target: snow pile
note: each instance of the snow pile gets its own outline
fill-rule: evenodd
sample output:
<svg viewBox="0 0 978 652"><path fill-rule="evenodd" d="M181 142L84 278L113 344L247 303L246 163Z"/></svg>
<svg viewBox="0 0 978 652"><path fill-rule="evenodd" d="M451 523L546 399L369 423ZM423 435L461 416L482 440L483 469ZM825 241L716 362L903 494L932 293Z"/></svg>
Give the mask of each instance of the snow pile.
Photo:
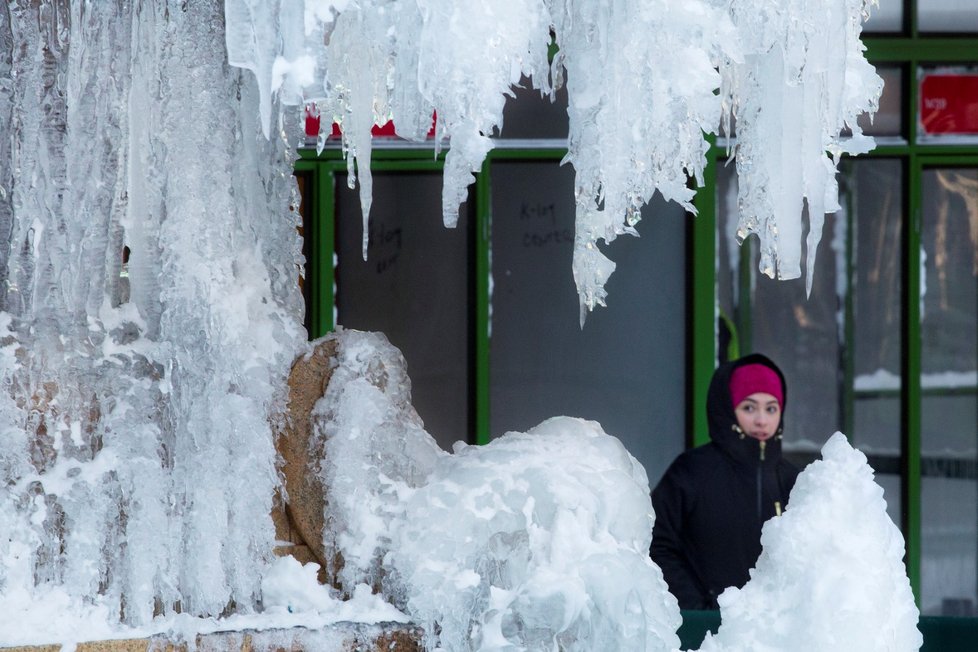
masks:
<svg viewBox="0 0 978 652"><path fill-rule="evenodd" d="M426 630L428 647L449 650L551 649L576 650L670 650L678 646L679 609L648 554L653 520L646 472L618 440L605 434L597 423L564 417L551 419L526 433L510 433L482 448L456 444L455 455L441 453L409 405L409 388L400 355L382 336L347 330L339 332L338 366L316 411L328 467L327 541L344 556L341 578L347 588L359 582L381 583L386 594Z"/></svg>
<svg viewBox="0 0 978 652"><path fill-rule="evenodd" d="M223 618L204 618L181 614L159 616L140 626L119 627L117 610L105 596L95 596L81 604L63 588L51 587L45 593L42 608L26 594L6 589L0 596L0 646L39 645L59 644L70 651L76 643L161 636L170 641L193 642L199 634L248 630L254 632L273 630L253 641L252 650L293 649L292 639L313 629L325 635L334 634L336 644L307 646L302 649L349 649L340 645L349 638L345 629L328 627L340 623L345 627L407 622L407 617L364 585L357 586L350 596L342 600L328 587L320 585L316 578L318 566L313 564L302 565L292 557L277 559L267 567L262 580L263 610L261 614L237 614ZM205 645L197 649L213 649Z"/></svg>
<svg viewBox="0 0 978 652"><path fill-rule="evenodd" d="M232 605L241 613L260 606L260 581L275 539L269 514L278 480L271 421L284 404L287 374L303 334L301 297L297 283L301 255L292 176L293 148L281 139L265 140L253 108L259 94L255 78L227 65L221 3L24 3L6 4L0 11L0 424L0 532L0 583L4 597L53 620L84 612L82 601L129 625L146 625L158 614L219 615Z"/></svg>
<svg viewBox="0 0 978 652"><path fill-rule="evenodd" d="M763 551L749 581L742 589L729 588L719 597L722 625L715 636L708 636L700 650L704 652L751 650L834 650L885 651L918 650L923 640L916 626L919 617L903 562L904 540L888 516L882 490L873 480L873 472L862 453L852 448L842 433L836 433L822 448L822 460L814 462L799 476L784 515L766 522L762 532Z"/></svg>
<svg viewBox="0 0 978 652"><path fill-rule="evenodd" d="M809 285L824 214L839 209L835 168L840 152L863 153L873 145L856 124L858 114L876 109L882 82L865 59L859 37L872 0L836 0L814 3L803 0L618 0L612 3L589 0L414 0L379 0L258 3L248 0L227 0L227 48L231 63L252 70L258 79L262 122L268 134L273 95L286 104L314 103L321 114L320 148L335 121L341 123L351 182L357 159L365 223L370 210L371 127L393 120L401 137L421 141L437 113L436 147L451 139L445 166L443 214L446 225L454 225L466 188L493 145L489 137L502 128L504 98L523 76L550 98L567 77L570 126L567 158L576 167L577 220L573 269L583 316L606 298L605 284L616 266L597 247L624 233L634 234L640 211L656 190L694 211L688 176L702 185L708 147L703 135L717 133L722 113L737 117L741 215L740 239L757 232L762 242L761 271L786 279L800 276L803 203L807 200L810 224L807 246ZM560 50L548 64L547 47L553 37ZM846 126L852 131L850 141L839 138Z"/></svg>

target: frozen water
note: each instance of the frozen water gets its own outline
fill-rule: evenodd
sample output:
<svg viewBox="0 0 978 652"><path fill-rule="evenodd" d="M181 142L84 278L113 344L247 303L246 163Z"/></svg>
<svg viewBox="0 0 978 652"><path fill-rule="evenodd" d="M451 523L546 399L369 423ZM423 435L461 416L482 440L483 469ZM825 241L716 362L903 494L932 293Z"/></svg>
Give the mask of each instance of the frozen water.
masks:
<svg viewBox="0 0 978 652"><path fill-rule="evenodd" d="M457 447L455 455L443 459L426 485L407 499L405 518L397 529L396 544L389 553L390 591L429 633L440 626L440 646L445 650L672 650L678 646L679 605L667 589L661 572L648 557L653 519L645 471L615 438L605 434L597 423L557 416L524 433L510 433L484 447Z"/></svg>
<svg viewBox="0 0 978 652"><path fill-rule="evenodd" d="M362 582L374 586L381 585L383 555L390 549L393 524L403 516L404 502L415 489L426 482L438 459L446 454L423 428L423 424L410 402L410 385L403 356L382 334L339 329L326 337L337 340L337 364L325 394L316 404L313 415L316 436L311 444L323 460L319 474L328 497L324 519L324 540L327 550L340 550L343 557L343 566L331 570L347 590Z"/></svg>
<svg viewBox="0 0 978 652"><path fill-rule="evenodd" d="M302 333L298 277L301 258L291 177L292 147L280 138L264 139L256 114L259 92L255 78L227 65L221 3L18 3L0 7L0 128L3 132L0 205L0 356L0 424L2 469L0 575L4 596L16 596L22 606L89 603L130 624L146 624L158 613L221 614L232 604L242 613L259 607L261 577L275 540L269 514L277 480L271 422L284 403L285 379Z"/></svg>
<svg viewBox="0 0 978 652"><path fill-rule="evenodd" d="M348 599L342 600L331 587L319 583L317 576L320 566L314 563L302 564L292 557L287 556L275 560L268 568L262 580L263 607L267 614L296 614L296 623L307 627L311 624L310 620L325 615L337 621L364 622L408 622L408 617L376 594L365 584L359 584L354 587Z"/></svg>
<svg viewBox="0 0 978 652"><path fill-rule="evenodd" d="M441 453L410 407L409 386L400 354L380 335L345 330L338 332L338 364L326 394L317 406L318 430L329 466L328 549L339 551L345 562L340 575L348 591L364 582L382 586L386 595L427 631L427 650L671 650L677 648L678 606L648 554L653 519L645 470L595 422L567 417L552 418L526 433L509 433L483 447L456 443L454 454ZM822 458L800 474L784 516L768 521L762 532L763 552L746 587L728 589L720 598L722 625L716 636L707 638L701 650L797 649L800 639L812 650L917 650L921 644L917 611L903 563L904 540L887 515L884 497L864 456L837 433L822 448Z"/></svg>
<svg viewBox="0 0 978 652"><path fill-rule="evenodd" d="M594 305L605 305L605 285L616 265L597 247L600 240L608 243L624 233L635 235L641 209L657 189L667 200L675 200L694 214L693 191L686 183L691 176L702 186L708 146L703 134L713 132L720 123L719 76L715 68L720 58L738 56L737 36L728 15L703 1L657 2L630 1L609 3L568 0L549 3L559 51L553 62L554 77L559 80L566 72L569 107L568 161L576 168L575 188L577 208L573 271L581 302L581 323Z"/></svg>
<svg viewBox="0 0 978 652"><path fill-rule="evenodd" d="M865 58L860 37L863 20L874 0L841 0L816 4L801 0L734 0L729 7L743 51L743 59L725 61L721 67L727 126L736 115L736 153L740 207L739 240L756 233L760 238L760 270L771 278L790 279L801 276L802 208L807 201L809 225L806 247L806 288L810 294L815 260L825 213L839 210L836 166L841 153L861 154L873 148L873 139L863 135L856 119L862 112L876 112L882 81ZM851 138L839 137L846 126L851 130Z"/></svg>
<svg viewBox="0 0 978 652"><path fill-rule="evenodd" d="M618 0L610 3L587 0L415 0L364 0L354 3L299 2L275 4L228 0L228 50L233 61L258 75L264 125L274 91L284 103L314 103L321 114L320 148L334 121L341 124L352 185L355 159L365 224L371 204L371 127L393 119L399 135L415 141L425 138L433 112L437 113L437 145L450 138L443 189L443 220L452 227L467 188L492 147L491 135L502 128L504 98L524 75L545 96L567 81L569 124L567 160L575 166L577 211L573 272L581 302L581 317L606 300L605 284L616 266L598 247L622 234L635 234L641 208L657 191L695 213L688 178L702 186L708 144L704 137L737 117L737 164L740 175L740 240L755 232L761 239L761 271L785 279L800 277L803 207L807 201L809 220L805 261L809 289L825 213L839 209L835 167L842 152L863 153L874 145L855 122L860 113L876 110L882 82L865 59L859 37L872 0L836 0L814 3L803 0ZM547 46L553 37L560 50L548 65ZM839 137L847 127L852 137Z"/></svg>
<svg viewBox="0 0 978 652"><path fill-rule="evenodd" d="M329 548L342 553L341 580L348 589L362 582L382 585L387 595L427 631L429 649L458 650L548 649L579 650L670 650L678 646L679 607L648 555L653 519L646 472L615 438L605 434L597 423L564 417L552 419L525 433L510 433L482 448L456 444L453 456L443 452L425 431L412 407L403 358L381 335L345 330L338 332L338 363L325 395L316 406L318 432L322 440L328 496L326 537Z"/></svg>
<svg viewBox="0 0 978 652"><path fill-rule="evenodd" d="M923 640L916 626L919 615L903 563L904 543L901 533L887 515L882 488L875 483L864 454L852 448L841 433L836 433L822 448L822 460L814 462L799 476L784 515L766 522L762 532L763 551L748 583L741 589L729 588L719 598L722 623L717 635L706 638L700 652L772 649L889 651L918 650Z"/></svg>
<svg viewBox="0 0 978 652"><path fill-rule="evenodd" d="M190 3L173 1L128 4L7 2L0 9L0 470L0 632L13 644L19 636L115 632L120 618L135 636L158 627L190 632L233 609L223 627L250 626L249 611L306 609L301 624L323 622L308 614L331 606L332 593L311 587L312 569L271 563L271 499L278 485L271 423L282 415L288 369L301 342L300 247L292 170L294 149L282 134L300 132L297 112L279 112L279 103L320 99L320 110L343 123L350 166L359 159L365 214L369 211L369 127L391 116L407 136L421 138L437 109L440 139L451 138L445 199L448 220L501 125L502 95L523 74L547 94L568 74L572 107L569 159L579 168L576 273L585 308L600 303L613 266L596 244L633 231L636 209L654 190L688 204L685 175L699 176L705 150L700 133L718 122L721 61L734 105L786 81L770 70L809 68L804 38L782 45L788 65L758 56L744 30L761 20L720 11L716 2L592 3L585 0L465 4L447 0L275 3L241 0ZM647 553L653 518L644 469L596 423L561 417L479 448L459 445L454 456L440 452L414 413L402 360L378 335L339 333L344 349L330 390L315 411L325 461L320 472L329 489L327 542L345 558L337 572L354 603L341 608L396 617L364 585L379 586L448 649L673 649L679 610ZM891 529L868 517L865 545L879 553L863 566L873 584L904 600ZM872 70L854 55L845 93L818 95L836 102L816 118L848 120L874 92ZM860 617L898 635L901 601ZM852 2L828 22L846 19L846 56L858 49L858 19ZM841 584L829 567L852 560L816 546L830 588ZM835 447L828 456L855 479L866 475ZM552 25L562 52L551 67L544 59ZM776 527L765 531L772 565L781 557ZM738 634L719 633L715 645L735 646ZM814 479L809 483L832 496L833 486ZM834 59L822 78L844 71ZM830 528L829 542L850 540Z"/></svg>

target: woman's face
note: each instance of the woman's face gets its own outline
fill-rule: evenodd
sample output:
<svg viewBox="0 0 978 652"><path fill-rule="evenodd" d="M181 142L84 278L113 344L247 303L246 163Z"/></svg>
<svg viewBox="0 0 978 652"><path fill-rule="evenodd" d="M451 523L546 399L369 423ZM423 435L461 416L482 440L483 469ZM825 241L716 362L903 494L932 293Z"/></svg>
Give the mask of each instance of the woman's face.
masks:
<svg viewBox="0 0 978 652"><path fill-rule="evenodd" d="M773 437L780 423L781 415L781 408L776 398L768 393L758 392L748 396L735 407L735 412L739 426L745 434L761 441L765 441Z"/></svg>

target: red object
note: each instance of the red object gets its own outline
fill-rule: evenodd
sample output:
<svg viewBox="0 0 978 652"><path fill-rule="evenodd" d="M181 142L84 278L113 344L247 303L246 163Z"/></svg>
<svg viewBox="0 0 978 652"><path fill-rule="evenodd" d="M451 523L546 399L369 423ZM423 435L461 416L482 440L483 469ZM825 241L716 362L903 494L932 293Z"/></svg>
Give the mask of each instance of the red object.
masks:
<svg viewBox="0 0 978 652"><path fill-rule="evenodd" d="M320 118L317 116L313 116L308 107L306 108L305 129L306 136L314 138L318 136L320 128ZM393 138L397 137L393 121L389 121L381 126L375 125L372 129L372 136L379 137ZM333 123L330 138L339 138L341 135L341 129L338 123ZM436 114L432 115L432 125L428 133L429 138L434 136L435 132L435 126Z"/></svg>
<svg viewBox="0 0 978 652"><path fill-rule="evenodd" d="M958 73L954 74L940 73L931 73L923 76L920 82L920 127L924 135L971 135L978 134L978 73Z"/></svg>
<svg viewBox="0 0 978 652"><path fill-rule="evenodd" d="M747 397L755 393L761 392L769 394L775 397L780 405L784 405L783 394L780 378L774 370L764 364L754 363L737 367L733 372L730 382L730 388L732 403L735 408Z"/></svg>

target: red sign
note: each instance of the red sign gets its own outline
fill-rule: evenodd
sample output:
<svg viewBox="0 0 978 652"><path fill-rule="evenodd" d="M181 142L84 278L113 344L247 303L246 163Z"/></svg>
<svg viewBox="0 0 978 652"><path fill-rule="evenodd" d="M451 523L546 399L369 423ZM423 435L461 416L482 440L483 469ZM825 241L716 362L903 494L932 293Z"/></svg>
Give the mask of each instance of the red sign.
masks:
<svg viewBox="0 0 978 652"><path fill-rule="evenodd" d="M318 137L320 128L320 117L312 115L307 107L305 122L305 133L307 137L315 138ZM397 137L393 121L389 121L381 126L375 125L371 132L374 137L381 137L392 138ZM339 124L333 122L330 138L339 138L341 135L341 129ZM433 137L435 133L435 122L436 116L432 115L432 125L428 133L429 138Z"/></svg>
<svg viewBox="0 0 978 652"><path fill-rule="evenodd" d="M931 73L923 76L920 82L920 127L923 135L978 135L978 73Z"/></svg>

